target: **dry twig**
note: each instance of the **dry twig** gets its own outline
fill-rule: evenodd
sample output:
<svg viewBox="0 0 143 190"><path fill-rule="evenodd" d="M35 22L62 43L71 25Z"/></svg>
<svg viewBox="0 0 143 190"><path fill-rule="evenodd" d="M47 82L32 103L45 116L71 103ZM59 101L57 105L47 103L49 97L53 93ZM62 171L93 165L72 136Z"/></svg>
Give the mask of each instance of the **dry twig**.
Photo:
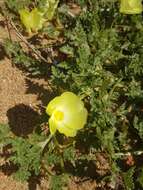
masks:
<svg viewBox="0 0 143 190"><path fill-rule="evenodd" d="M16 34L19 38L21 40L32 50L35 54L36 55L43 61L44 61L44 62L49 64L49 62L39 53L41 52L39 52L35 49L33 45L30 44L18 30L14 23L10 18L9 21L9 22L13 29L15 30Z"/></svg>

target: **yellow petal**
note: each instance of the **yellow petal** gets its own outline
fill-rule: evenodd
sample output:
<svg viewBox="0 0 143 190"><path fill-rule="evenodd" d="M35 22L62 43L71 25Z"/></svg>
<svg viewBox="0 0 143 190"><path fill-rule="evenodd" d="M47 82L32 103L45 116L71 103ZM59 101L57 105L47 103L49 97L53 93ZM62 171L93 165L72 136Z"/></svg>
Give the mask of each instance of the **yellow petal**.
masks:
<svg viewBox="0 0 143 190"><path fill-rule="evenodd" d="M42 28L44 20L42 15L41 12L39 12L37 8L35 8L31 11L30 15L31 13L31 28L34 30L38 30Z"/></svg>
<svg viewBox="0 0 143 190"><path fill-rule="evenodd" d="M62 106L62 104L60 96L57 97L50 101L46 109L46 113L49 115L52 115L53 111L60 106Z"/></svg>
<svg viewBox="0 0 143 190"><path fill-rule="evenodd" d="M57 122L52 118L54 117L50 117L49 122L50 133L52 134L56 134L55 133L57 129Z"/></svg>
<svg viewBox="0 0 143 190"><path fill-rule="evenodd" d="M84 107L80 112L78 109L78 107L76 111L76 108L74 112L73 112L69 110L67 111L71 113L69 114L68 115L66 111L64 122L70 126L70 128L78 130L79 129L83 128L87 121L87 111Z"/></svg>
<svg viewBox="0 0 143 190"><path fill-rule="evenodd" d="M142 11L142 1L140 0L121 0L120 8L120 12L122 13L129 14L140 14Z"/></svg>
<svg viewBox="0 0 143 190"><path fill-rule="evenodd" d="M66 92L64 93L60 96L57 97L50 101L46 109L47 114L51 115L55 109L60 109L65 110L63 109L71 108L69 109L75 111L75 105L78 105L76 106L80 108L78 109L82 109L84 105L83 106L83 102L79 99L80 98L73 93L71 92Z"/></svg>
<svg viewBox="0 0 143 190"><path fill-rule="evenodd" d="M64 92L61 96L62 100L64 101L64 105L62 105L66 107L70 107L71 111L73 109L75 112L75 106L76 104L78 108L81 109L82 109L84 105L83 104L83 103L78 96L71 92Z"/></svg>
<svg viewBox="0 0 143 190"><path fill-rule="evenodd" d="M74 110L75 108L75 102L78 103L79 99L78 97L77 99L77 96L71 92L66 92L64 93L60 96L57 97L50 101L46 109L46 113L50 115L52 114L55 109L61 109L62 107L62 110L67 107L72 106L74 102Z"/></svg>
<svg viewBox="0 0 143 190"><path fill-rule="evenodd" d="M23 9L19 11L20 17L22 23L25 27L28 32L30 33L31 31L31 17L30 13L27 9Z"/></svg>
<svg viewBox="0 0 143 190"><path fill-rule="evenodd" d="M68 137L75 137L77 132L76 130L70 128L66 125L63 123L62 123L58 125L57 130L61 133Z"/></svg>
<svg viewBox="0 0 143 190"><path fill-rule="evenodd" d="M64 122L67 125L71 127L69 128L77 129L75 130L83 128L87 120L87 111L84 106L83 102L81 101L79 97L74 94L70 92L66 92L61 95L64 101L65 100L64 104L61 108L64 113L65 113Z"/></svg>
<svg viewBox="0 0 143 190"><path fill-rule="evenodd" d="M31 32L31 30L36 31L42 28L43 24L45 20L44 21L43 16L40 11L36 8L35 8L30 12L29 10L25 9L20 10L19 12L21 21L25 27L28 32Z"/></svg>
<svg viewBox="0 0 143 190"><path fill-rule="evenodd" d="M53 115L52 115L49 120L49 124L50 132L52 135L55 134L56 130L57 130L61 133L68 137L72 137L76 136L76 133L77 131L70 128L64 124L64 123L59 120L59 121L56 120Z"/></svg>

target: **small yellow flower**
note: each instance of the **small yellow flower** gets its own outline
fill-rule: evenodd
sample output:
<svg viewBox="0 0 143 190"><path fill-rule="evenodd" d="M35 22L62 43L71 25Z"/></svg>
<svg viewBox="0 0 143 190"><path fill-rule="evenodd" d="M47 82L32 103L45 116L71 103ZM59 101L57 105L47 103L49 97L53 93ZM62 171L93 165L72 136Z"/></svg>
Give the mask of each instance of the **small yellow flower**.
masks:
<svg viewBox="0 0 143 190"><path fill-rule="evenodd" d="M61 133L68 137L74 137L79 129L83 128L86 123L87 119L87 111L83 103L78 96L71 92L64 92L62 95L55 98L51 101L49 103L46 109L46 113L51 116L49 120L50 133L53 134L58 130Z"/></svg>
<svg viewBox="0 0 143 190"><path fill-rule="evenodd" d="M23 9L19 11L20 17L22 23L25 27L28 33L30 34L32 31L37 32L37 30L41 29L43 25L44 21L43 17L40 11L36 8L33 8L31 12L27 9Z"/></svg>
<svg viewBox="0 0 143 190"><path fill-rule="evenodd" d="M142 13L142 0L121 0L120 8L120 12L126 14L138 14Z"/></svg>

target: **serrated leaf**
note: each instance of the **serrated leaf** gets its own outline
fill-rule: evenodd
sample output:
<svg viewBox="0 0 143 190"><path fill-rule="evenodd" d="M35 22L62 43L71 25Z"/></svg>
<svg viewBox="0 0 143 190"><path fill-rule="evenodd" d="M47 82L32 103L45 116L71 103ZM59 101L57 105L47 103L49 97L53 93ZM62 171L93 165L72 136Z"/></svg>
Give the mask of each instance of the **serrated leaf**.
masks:
<svg viewBox="0 0 143 190"><path fill-rule="evenodd" d="M140 119L136 116L135 116L133 124L134 124L134 128L137 129L139 135L142 140L143 138L143 122L138 120Z"/></svg>
<svg viewBox="0 0 143 190"><path fill-rule="evenodd" d="M135 170L135 168L133 167L131 168L127 171L128 172L123 173L123 177L126 190L134 190L134 181L133 177Z"/></svg>
<svg viewBox="0 0 143 190"><path fill-rule="evenodd" d="M139 176L137 180L139 182L143 189L143 169L141 169Z"/></svg>
<svg viewBox="0 0 143 190"><path fill-rule="evenodd" d="M44 16L48 21L52 20L58 5L59 1L60 0L42 0L39 4L39 8L41 12L42 12Z"/></svg>
<svg viewBox="0 0 143 190"><path fill-rule="evenodd" d="M56 175L51 177L50 184L50 189L53 190L62 190L65 185L67 184L68 180L68 175L64 174L62 175Z"/></svg>

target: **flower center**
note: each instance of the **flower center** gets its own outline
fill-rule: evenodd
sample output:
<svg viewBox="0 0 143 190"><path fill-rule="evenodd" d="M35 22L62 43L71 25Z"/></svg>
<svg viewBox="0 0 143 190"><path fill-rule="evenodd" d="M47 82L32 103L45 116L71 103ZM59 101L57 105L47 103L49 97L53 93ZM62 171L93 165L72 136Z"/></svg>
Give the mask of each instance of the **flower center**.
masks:
<svg viewBox="0 0 143 190"><path fill-rule="evenodd" d="M54 116L57 121L59 121L63 120L64 116L64 113L61 111L57 110L54 112Z"/></svg>

